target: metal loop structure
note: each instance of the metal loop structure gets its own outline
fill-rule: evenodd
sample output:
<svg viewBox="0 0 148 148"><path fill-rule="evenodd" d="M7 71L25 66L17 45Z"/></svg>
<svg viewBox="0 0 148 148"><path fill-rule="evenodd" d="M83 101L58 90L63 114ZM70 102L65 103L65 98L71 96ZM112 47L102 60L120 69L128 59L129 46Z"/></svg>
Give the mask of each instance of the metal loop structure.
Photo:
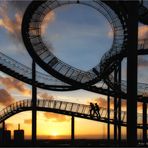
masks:
<svg viewBox="0 0 148 148"><path fill-rule="evenodd" d="M71 116L72 115L76 117L87 119L91 120L98 121L106 123L108 122L107 113L107 109L102 107L100 107L100 113L101 117L99 118L95 113L92 117L90 114L90 106L88 105L81 104L69 102L60 101L56 100L42 99L43 100L39 99L37 101L36 107L38 111L43 111L56 113L60 114L67 115ZM0 112L0 123L14 115L21 112L25 111L32 110L32 101L29 99L24 99L26 100L22 100L10 105L2 110ZM119 124L123 126L126 126L126 113L127 112L123 111L121 113L121 120ZM142 115L140 112L138 115L137 122L138 120L137 128L143 128L142 123ZM110 117L111 117L109 122L112 124L115 122L117 123L119 121L114 121L114 111L112 108L110 111ZM148 127L147 128L148 130Z"/></svg>
<svg viewBox="0 0 148 148"><path fill-rule="evenodd" d="M138 83L138 94L137 91L137 83L136 74L132 80L132 77L137 69L137 54L136 49L134 54L135 60L128 64L127 72L131 74L128 78L128 82L121 80L121 65L118 64L126 57L129 59L133 56L132 52L129 53L130 48L137 48L137 35L138 21L148 25L148 10L143 4L137 1L135 3L135 11L130 10L131 7L127 7L129 3L125 1L116 1L94 0L90 1L80 0L49 0L37 1L35 0L30 3L24 14L22 25L22 35L25 46L33 60L32 69L16 61L2 53L0 53L0 70L24 82L32 85L32 100L22 100L12 104L0 111L0 123L12 116L18 113L25 111L32 110L32 142L36 142L36 111L43 111L72 116L72 125L74 125L74 116L86 119L108 123L108 136L110 135L109 130L110 129L109 124L114 124L114 138L116 142L117 124L119 128L117 133L121 136L121 126L127 126L127 137L129 145L136 145L136 142L129 142L131 137L132 141L136 141L136 128L140 128L143 129L145 138L146 136L146 130L148 129L147 120L147 114L148 92L147 94L148 84ZM50 49L42 39L42 28L43 22L46 16L55 9L64 5L75 5L85 5L86 7L90 7L96 10L104 16L111 26L113 33L113 42L111 47L105 52L100 61L95 67L87 71L80 70L62 61L55 56ZM42 99L44 100L37 99L37 87L50 90L63 91L82 89L101 94L108 95L107 108L101 107L99 112L101 117L94 115L92 116L90 112L90 105L87 105L63 101ZM138 55L148 55L148 39L138 40ZM143 114L137 114L137 102L143 102ZM35 62L42 68L51 75L47 75L36 71ZM121 99L126 99L127 103L127 112L122 111ZM110 108L110 96L114 98L114 110ZM129 72L130 67L134 67L134 70ZM134 81L130 86L129 79ZM133 96L134 103L128 98L132 98ZM74 128L73 126L72 133L74 138ZM133 111L129 110L131 106L133 106ZM132 37L135 37L132 43ZM118 71L118 67L120 67L119 73ZM134 89L127 89L132 87ZM133 25L135 28L132 30ZM133 132L131 129L132 126ZM139 3L139 10L138 8Z"/></svg>
<svg viewBox="0 0 148 148"><path fill-rule="evenodd" d="M28 84L29 84L33 85L32 78L32 69L20 63L6 55L0 52L0 67L1 71L11 76ZM36 71L36 81L35 86L39 88L42 88L47 90L60 91L69 91L79 89L78 87L75 87L61 81L55 78L50 75L47 75L40 72ZM112 88L114 88L115 83L114 82L114 77L111 73L111 75L109 75L109 79L104 79L104 83L103 81L101 81L95 85L89 86L89 88L85 89L93 92L96 92L103 95L108 95L109 92L111 97L115 95L114 89L111 90L113 91L108 91L107 89L107 85L108 85ZM140 40L138 46L139 47L138 52L139 55L143 55L148 54L148 40ZM147 92L148 88L148 84L142 83L138 83L138 95L140 96L144 96L144 97L148 96ZM121 90L123 94L123 99L126 99L127 87L126 83L128 82L122 80L121 86ZM121 84L117 83L116 86L117 86L116 89ZM138 101L142 102L139 100L138 100Z"/></svg>
<svg viewBox="0 0 148 148"><path fill-rule="evenodd" d="M1 71L2 71L13 77L22 81L28 84L31 84L32 86L32 69L20 63L4 54L0 52L0 65ZM80 89L75 87L61 81L55 78L48 74L48 75L38 72L36 72L36 83L35 83L37 87L49 90L60 91L66 91ZM144 55L148 54L148 39L138 40L138 55ZM148 84L142 83L138 83L138 95L147 96ZM111 73L109 76L109 79L104 79L104 82L108 85L114 90L114 77ZM102 82L96 85L102 84L98 87L96 88L98 93L105 95L107 95L107 88L103 86ZM127 92L127 88L126 81L122 81L121 86L122 90L121 88L122 93L126 94ZM92 88L91 91L93 91L94 86L90 87ZM123 57L126 57L126 53L125 52ZM111 96L114 94L110 92ZM120 84L115 84L118 86ZM117 88L119 87L115 87Z"/></svg>
<svg viewBox="0 0 148 148"><path fill-rule="evenodd" d="M127 32L126 23L124 16L122 12L122 11L117 10L120 12L117 14L111 9L113 9L107 1L107 3L99 1L94 0L94 1L72 1L66 0L68 1L62 1L55 0L51 1L33 1L28 7L24 15L23 19L22 28L22 32L23 40L27 49L30 54L41 67L55 77L69 84L74 85L90 85L94 84L102 79L106 73L111 73L109 72L113 71L112 65L114 65L115 60L114 60L117 55L121 53L121 51L125 50ZM85 5L91 7L95 9L102 14L103 14L108 21L110 23L113 30L114 36L112 47L110 48L108 52L105 53L100 62L98 65L86 72L75 68L63 62L54 55L53 54L50 49L46 46L42 39L41 34L41 30L42 22L47 14L51 11L63 5L67 5L69 4L80 4ZM108 69L108 72L105 71Z"/></svg>
<svg viewBox="0 0 148 148"><path fill-rule="evenodd" d="M143 2L141 2L139 6L139 18L140 22L146 25L148 25L148 8L146 8L143 4Z"/></svg>

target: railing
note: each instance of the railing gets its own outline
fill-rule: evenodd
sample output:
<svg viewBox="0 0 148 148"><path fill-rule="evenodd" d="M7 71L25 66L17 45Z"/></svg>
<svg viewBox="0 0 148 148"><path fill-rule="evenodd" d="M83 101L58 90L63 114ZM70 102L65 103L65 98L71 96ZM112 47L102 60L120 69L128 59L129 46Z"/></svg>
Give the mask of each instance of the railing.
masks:
<svg viewBox="0 0 148 148"><path fill-rule="evenodd" d="M0 52L0 65L2 65L24 77L29 79L32 80L32 72L31 68L28 67L18 62L11 58ZM38 72L37 71L37 76L36 78L38 83L43 83L44 84L48 86L49 85L57 85L62 87L63 86L67 86L71 87L69 85L65 83L58 80L50 75L46 75L42 73ZM144 83L138 83L138 95L148 96L148 84ZM139 41L139 47L147 47L148 45L148 40L143 40ZM126 93L126 81L122 81L121 85L122 91L122 92ZM112 75L110 75L110 80L112 84L114 79ZM104 83L101 82L97 84L99 85L100 84L101 86L102 88L107 89L105 86L101 85L102 84ZM147 50L146 48L145 50ZM41 84L37 84L39 85ZM139 49L140 51L140 48Z"/></svg>
<svg viewBox="0 0 148 148"><path fill-rule="evenodd" d="M32 80L32 69L24 65L9 57L1 52L0 53L0 64L3 66L7 67L7 68L12 70L20 75L21 75L31 80ZM69 86L69 85L55 78L50 75L47 75L40 72L36 71L36 81L40 83L42 83L46 85L54 85Z"/></svg>
<svg viewBox="0 0 148 148"><path fill-rule="evenodd" d="M138 50L148 50L148 39L141 39L139 40L138 41Z"/></svg>
<svg viewBox="0 0 148 148"><path fill-rule="evenodd" d="M13 76L13 77L25 82L26 83L31 84L32 82L32 72L31 68L28 67L20 63L6 55L0 52L0 62L1 70L8 74L9 75ZM36 72L37 77L36 78L36 86L39 87L50 90L61 90L74 90L75 88L65 83L58 80L50 75L46 75L42 73L38 72ZM104 82L101 82L100 80L100 82L96 84L99 90L99 87L105 89L108 87L105 84L104 86ZM105 94L102 91L102 89L100 89L100 93ZM8 71L12 70L11 71L11 72ZM26 81L23 80L25 79ZM13 74L15 75L12 75Z"/></svg>
<svg viewBox="0 0 148 148"><path fill-rule="evenodd" d="M100 107L100 111L99 111L101 116L100 118L96 115L98 114L90 115L90 106L88 105L81 104L69 102L60 101L56 100L42 99L44 100L38 99L37 102L37 110L51 111L51 112L60 113L67 115L74 115L78 117L81 117L86 118L92 120L96 120L106 122L108 121L108 118L107 109L103 107ZM0 112L0 122L4 121L5 120L11 116L22 111L29 110L31 110L32 106L32 101L28 99L24 100L22 100L10 105L2 110ZM121 113L121 122L124 124L126 124L126 113L127 112L123 111ZM117 121L114 121L114 111L112 108L110 111L110 122L114 122L118 123L118 118ZM139 125L142 124L142 114L139 113L138 116L137 120ZM51 110L48 110L49 109ZM117 113L118 115L118 112Z"/></svg>

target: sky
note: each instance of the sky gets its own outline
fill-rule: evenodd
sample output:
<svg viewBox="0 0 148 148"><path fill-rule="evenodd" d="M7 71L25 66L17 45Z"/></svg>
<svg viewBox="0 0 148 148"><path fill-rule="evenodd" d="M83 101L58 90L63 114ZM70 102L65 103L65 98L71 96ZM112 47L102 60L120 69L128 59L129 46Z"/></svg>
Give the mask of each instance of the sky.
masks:
<svg viewBox="0 0 148 148"><path fill-rule="evenodd" d="M106 51L111 47L112 43L112 36L109 34L112 34L112 30L108 22L99 12L94 9L93 8L82 5L72 4L74 5L68 6L69 5L63 6L62 6L54 10L54 15L47 28L47 32L43 35L43 38L45 38L45 42L49 43L49 41L52 45L54 54L63 61L64 61L75 67L86 71L97 65L105 51ZM103 39L106 38L106 40Z"/></svg>
<svg viewBox="0 0 148 148"><path fill-rule="evenodd" d="M43 23L43 32L42 37L47 46L52 44L54 54L60 59L69 64L75 67L86 71L92 68L98 63L105 52L111 47L113 39L112 34L112 30L106 19L97 11L89 7L81 5L67 5L56 9L49 14L48 14ZM21 35L21 21L25 10L30 1L8 1L0 0L0 52L1 52L21 63L31 67L32 60L24 46ZM62 115L43 112L38 112L37 129L38 138L57 138L61 136L70 137L70 117ZM0 110L9 105L19 100L31 98L31 86L15 79L0 71ZM106 105L106 96L82 90L63 92L48 91L46 90L38 89L38 98L56 99L65 101L76 102L84 104L89 104L89 102L97 102L100 106L105 107ZM78 138L101 138L105 136L106 129L107 125L97 122L84 119L76 118L76 127L75 131ZM17 125L21 123L21 128L25 130L26 138L30 137L31 131L31 111L20 113L10 118L6 121L8 129L12 130L17 129ZM147 56L139 56L138 77L138 81L148 83L147 74L148 59ZM141 24L139 24L139 39L142 39L148 36L148 27ZM122 78L126 80L126 58L123 63L122 74ZM38 65L37 70L46 73ZM123 135L125 135L125 130L123 127ZM123 109L125 110L125 105L123 105ZM139 106L138 105L140 111L140 104Z"/></svg>

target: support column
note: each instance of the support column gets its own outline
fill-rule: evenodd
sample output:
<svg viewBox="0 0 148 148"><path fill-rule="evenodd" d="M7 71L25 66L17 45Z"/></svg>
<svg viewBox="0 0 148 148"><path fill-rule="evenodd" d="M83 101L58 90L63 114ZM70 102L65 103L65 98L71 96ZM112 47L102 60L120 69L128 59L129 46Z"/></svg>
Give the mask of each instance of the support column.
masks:
<svg viewBox="0 0 148 148"><path fill-rule="evenodd" d="M5 142L5 121L3 121L2 124L2 144L6 143Z"/></svg>
<svg viewBox="0 0 148 148"><path fill-rule="evenodd" d="M33 59L32 68L32 83L33 81L32 86L32 143L35 144L36 142L36 130L37 132L36 124L37 120L36 109L37 95L37 89L35 85L36 75L36 67L35 62Z"/></svg>
<svg viewBox="0 0 148 148"><path fill-rule="evenodd" d="M147 139L147 103L145 102L143 102L143 139L144 145L146 145Z"/></svg>
<svg viewBox="0 0 148 148"><path fill-rule="evenodd" d="M108 142L110 145L110 98L109 89L109 85L108 88L108 92L107 103L107 107L108 117L107 130Z"/></svg>
<svg viewBox="0 0 148 148"><path fill-rule="evenodd" d="M138 33L138 1L126 1L126 5L128 14L128 24L127 22L128 28L127 47L127 142L128 146L136 146L137 144L137 51Z"/></svg>
<svg viewBox="0 0 148 148"><path fill-rule="evenodd" d="M117 143L117 96L115 96L114 99L114 142L116 146ZM114 75L114 81L115 85L114 89L116 90L117 80L117 68L115 68Z"/></svg>
<svg viewBox="0 0 148 148"><path fill-rule="evenodd" d="M118 102L118 143L120 146L121 142L121 99L122 99L120 94ZM122 60L120 64L119 63L118 76L119 88L120 86L119 90L120 88L120 93L121 91L121 76L122 78L121 73L121 69L122 71L121 66Z"/></svg>
<svg viewBox="0 0 148 148"><path fill-rule="evenodd" d="M71 121L71 141L73 146L74 142L74 138L75 140L74 133L74 128L75 130L74 121L74 116L72 114Z"/></svg>

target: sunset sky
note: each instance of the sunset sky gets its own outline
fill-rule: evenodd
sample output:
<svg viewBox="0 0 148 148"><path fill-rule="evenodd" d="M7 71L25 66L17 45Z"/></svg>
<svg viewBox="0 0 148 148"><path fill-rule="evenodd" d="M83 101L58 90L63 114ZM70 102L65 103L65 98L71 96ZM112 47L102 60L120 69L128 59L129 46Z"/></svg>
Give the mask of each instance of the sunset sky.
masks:
<svg viewBox="0 0 148 148"><path fill-rule="evenodd" d="M111 47L113 38L112 35L112 29L107 21L100 13L93 9L82 5L72 5L68 6L63 6L54 10L54 11L48 14L43 25L43 34L42 36L44 41L47 45L51 44L53 48L53 52L58 58L75 67L84 70L88 70L97 64L100 60L103 54ZM31 67L32 60L24 46L21 35L21 23L24 12L30 1L7 1L0 0L0 51L19 62L28 66ZM57 114L42 112L38 112L37 129L38 138L52 138L60 136L70 136L71 121L71 117ZM15 79L1 72L0 73L0 110L9 105L19 100L31 98L31 86ZM85 104L89 104L89 102L98 102L100 106L106 107L106 96L82 90L63 92L48 91L46 90L38 89L38 98L58 99L59 100L74 102ZM103 138L106 134L106 129L107 125L102 123L78 118L75 119L76 127L75 132L77 138ZM6 120L7 128L11 130L17 129L17 125L21 123L21 128L25 130L26 138L30 137L31 131L31 112L27 111L16 115ZM148 60L147 56L139 56L138 79L139 82L148 83L147 75L148 71ZM139 40L148 37L148 27L141 24L139 24ZM126 80L126 59L123 63L122 78ZM36 70L46 73L39 66ZM125 128L123 128L123 135L125 135ZM140 110L140 104L139 107L139 112Z"/></svg>

